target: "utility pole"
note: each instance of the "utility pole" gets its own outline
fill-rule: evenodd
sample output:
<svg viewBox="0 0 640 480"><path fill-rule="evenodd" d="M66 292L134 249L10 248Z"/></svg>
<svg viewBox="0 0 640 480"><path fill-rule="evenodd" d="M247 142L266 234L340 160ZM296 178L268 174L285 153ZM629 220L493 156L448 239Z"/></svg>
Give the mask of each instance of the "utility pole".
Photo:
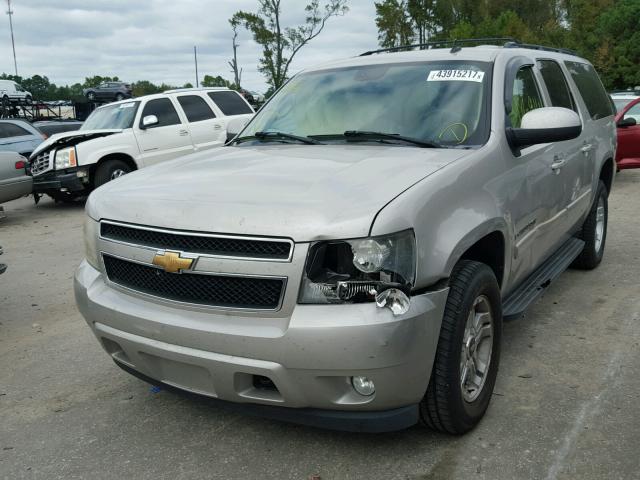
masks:
<svg viewBox="0 0 640 480"><path fill-rule="evenodd" d="M18 76L17 62L16 59L15 46L13 30L12 21L12 16L14 12L11 9L11 0L7 0L8 8L7 12L6 12L9 17L10 27L12 45L14 61L15 75Z"/></svg>
<svg viewBox="0 0 640 480"><path fill-rule="evenodd" d="M194 86L197 88L199 87L198 65L197 58L197 50L195 44L194 46L194 56L195 68L195 72L196 82Z"/></svg>

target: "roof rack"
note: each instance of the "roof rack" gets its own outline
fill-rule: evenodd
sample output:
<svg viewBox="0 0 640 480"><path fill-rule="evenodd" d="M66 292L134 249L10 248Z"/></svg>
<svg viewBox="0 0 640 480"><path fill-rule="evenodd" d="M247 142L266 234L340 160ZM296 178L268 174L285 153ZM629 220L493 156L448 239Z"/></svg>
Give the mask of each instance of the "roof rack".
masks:
<svg viewBox="0 0 640 480"><path fill-rule="evenodd" d="M557 48L533 44L522 43L515 41L504 44L504 48L522 48L553 52L562 53L577 56L579 56L577 52L573 50L565 48Z"/></svg>
<svg viewBox="0 0 640 480"><path fill-rule="evenodd" d="M489 37L485 38L477 38L461 39L445 40L391 47L375 50L367 51L359 56L368 56L374 54L413 50L417 48L423 49L444 48L451 47L451 53L455 53L461 50L462 47L472 44L487 44L501 46L505 48L522 48L562 53L578 56L577 52L564 48L556 48L539 45L523 43L512 37Z"/></svg>

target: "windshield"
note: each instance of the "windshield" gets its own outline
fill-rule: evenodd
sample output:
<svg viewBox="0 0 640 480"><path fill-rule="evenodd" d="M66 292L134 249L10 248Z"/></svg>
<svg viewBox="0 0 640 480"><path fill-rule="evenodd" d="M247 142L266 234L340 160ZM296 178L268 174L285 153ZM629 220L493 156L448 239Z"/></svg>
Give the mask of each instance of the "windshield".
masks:
<svg viewBox="0 0 640 480"><path fill-rule="evenodd" d="M122 129L131 128L139 105L138 101L129 102L101 107L97 109L89 116L80 129L81 130L110 129Z"/></svg>
<svg viewBox="0 0 640 480"><path fill-rule="evenodd" d="M491 81L491 64L482 62L447 61L443 62L422 62L359 66L303 73L291 79L259 113L239 137L252 137L257 132L271 131L318 138L324 141L333 136L340 141L348 141L340 138L345 131L380 132L408 137L445 146L471 146L485 143L489 134L489 120L488 97Z"/></svg>

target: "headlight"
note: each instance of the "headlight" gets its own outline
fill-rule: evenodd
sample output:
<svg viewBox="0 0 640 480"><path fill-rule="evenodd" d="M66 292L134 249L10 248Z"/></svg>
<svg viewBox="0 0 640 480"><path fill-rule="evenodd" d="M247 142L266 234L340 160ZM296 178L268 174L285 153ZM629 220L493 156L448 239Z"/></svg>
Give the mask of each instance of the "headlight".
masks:
<svg viewBox="0 0 640 480"><path fill-rule="evenodd" d="M84 234L85 256L88 263L93 267L98 270L100 265L97 245L99 233L99 223L88 216L85 216L84 227Z"/></svg>
<svg viewBox="0 0 640 480"><path fill-rule="evenodd" d="M388 289L397 289L409 295L414 283L416 259L415 250L415 236L411 229L391 235L340 241L321 241L311 245L305 266L299 299L299 303L350 303L374 301L377 295Z"/></svg>
<svg viewBox="0 0 640 480"><path fill-rule="evenodd" d="M75 147L70 147L58 150L57 150L55 154L55 169L61 170L77 166L76 151Z"/></svg>

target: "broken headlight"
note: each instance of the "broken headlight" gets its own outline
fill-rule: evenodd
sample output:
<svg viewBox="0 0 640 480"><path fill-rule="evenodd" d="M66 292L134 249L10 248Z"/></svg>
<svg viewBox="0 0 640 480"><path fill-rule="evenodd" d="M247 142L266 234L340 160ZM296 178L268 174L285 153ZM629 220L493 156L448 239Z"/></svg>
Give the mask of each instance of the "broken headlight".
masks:
<svg viewBox="0 0 640 480"><path fill-rule="evenodd" d="M415 248L415 238L413 230L407 230L395 234L351 240L331 241L320 241L311 245L307 258L299 298L299 303L311 304L373 302L378 294L389 289L398 289L409 295L414 283L416 259Z"/></svg>

